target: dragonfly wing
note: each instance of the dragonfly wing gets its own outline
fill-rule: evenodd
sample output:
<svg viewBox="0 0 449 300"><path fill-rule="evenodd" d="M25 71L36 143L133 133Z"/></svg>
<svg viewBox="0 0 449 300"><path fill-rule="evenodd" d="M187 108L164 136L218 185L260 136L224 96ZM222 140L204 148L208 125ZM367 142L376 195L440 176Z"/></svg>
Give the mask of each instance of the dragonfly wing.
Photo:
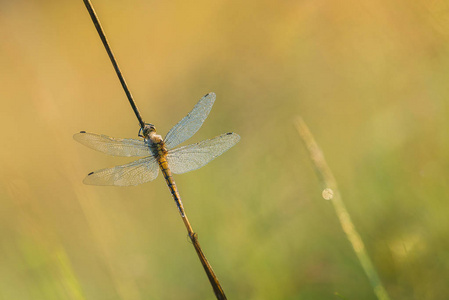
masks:
<svg viewBox="0 0 449 300"><path fill-rule="evenodd" d="M109 155L118 156L147 156L150 154L150 150L148 146L143 141L134 139L128 139L114 138L104 135L83 132L78 133L73 136L74 139L84 145L92 149L105 153Z"/></svg>
<svg viewBox="0 0 449 300"><path fill-rule="evenodd" d="M202 97L199 101L194 107L191 112L174 126L168 133L165 138L165 142L167 149L172 149L181 143L193 136L199 129L209 114L214 103L216 97L214 93L209 93Z"/></svg>
<svg viewBox="0 0 449 300"><path fill-rule="evenodd" d="M169 167L172 173L180 174L200 168L222 154L236 144L240 140L240 136L235 133L227 133L211 139L205 140L198 143L181 147L168 152L167 159Z"/></svg>
<svg viewBox="0 0 449 300"><path fill-rule="evenodd" d="M83 183L90 185L115 186L132 186L141 184L153 180L157 177L159 168L157 161L154 157L150 156L135 161L128 164L113 167L99 170L91 173L84 179Z"/></svg>

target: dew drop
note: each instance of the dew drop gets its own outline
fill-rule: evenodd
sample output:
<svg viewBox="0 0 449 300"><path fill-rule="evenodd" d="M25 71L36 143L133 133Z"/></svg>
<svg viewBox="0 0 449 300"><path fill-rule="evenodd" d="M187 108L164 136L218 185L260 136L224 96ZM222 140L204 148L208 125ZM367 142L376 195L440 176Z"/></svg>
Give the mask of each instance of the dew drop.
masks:
<svg viewBox="0 0 449 300"><path fill-rule="evenodd" d="M328 188L327 188L322 191L322 197L326 200L331 200L333 197L334 193L332 189Z"/></svg>

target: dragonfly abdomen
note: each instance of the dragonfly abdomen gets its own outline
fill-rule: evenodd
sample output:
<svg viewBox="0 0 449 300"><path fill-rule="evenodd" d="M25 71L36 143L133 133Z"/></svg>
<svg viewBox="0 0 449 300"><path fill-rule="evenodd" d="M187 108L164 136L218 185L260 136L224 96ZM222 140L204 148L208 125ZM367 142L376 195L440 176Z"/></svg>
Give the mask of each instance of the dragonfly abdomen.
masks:
<svg viewBox="0 0 449 300"><path fill-rule="evenodd" d="M166 158L167 154L167 151L163 141L158 142L153 144L157 154L155 155L158 161L160 168L176 204L180 213L184 218L184 210L181 199L171 172L169 168L168 163Z"/></svg>
<svg viewBox="0 0 449 300"><path fill-rule="evenodd" d="M182 203L177 187L173 178L166 159L165 157L160 157L158 161L162 172L174 200L182 216L184 216L184 209Z"/></svg>

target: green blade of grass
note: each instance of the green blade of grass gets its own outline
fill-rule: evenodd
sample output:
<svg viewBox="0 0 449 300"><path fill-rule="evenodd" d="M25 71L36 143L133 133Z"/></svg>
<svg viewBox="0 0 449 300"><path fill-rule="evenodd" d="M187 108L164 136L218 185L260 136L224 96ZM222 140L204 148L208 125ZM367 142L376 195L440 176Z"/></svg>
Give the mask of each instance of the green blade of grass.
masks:
<svg viewBox="0 0 449 300"><path fill-rule="evenodd" d="M364 244L351 219L338 190L337 183L329 167L326 162L322 152L309 129L301 117L298 117L295 121L296 128L307 149L323 188L322 195L324 199L331 200L343 230L351 244L361 265L367 276L375 294L379 300L388 300L390 299L386 290L382 284L365 248Z"/></svg>

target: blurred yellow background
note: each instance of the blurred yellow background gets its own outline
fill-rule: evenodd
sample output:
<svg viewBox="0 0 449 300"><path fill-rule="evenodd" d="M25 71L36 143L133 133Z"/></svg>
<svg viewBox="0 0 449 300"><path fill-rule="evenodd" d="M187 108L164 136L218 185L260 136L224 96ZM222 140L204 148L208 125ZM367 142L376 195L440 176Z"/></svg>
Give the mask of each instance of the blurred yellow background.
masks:
<svg viewBox="0 0 449 300"><path fill-rule="evenodd" d="M321 188L307 153L294 126L294 118L301 114L319 143L337 179L344 200L391 299L443 299L449 296L449 199L448 194L449 5L447 1L203 1L94 1L94 6L145 121L153 123L163 136L208 92L214 91L218 96L207 122L189 142L195 142L233 130L243 137L237 146L200 170L175 177L187 214L229 299L377 299L340 225L330 202L321 199ZM77 144L71 136L81 130L118 137L137 137L138 125L82 1L0 1L0 162L0 299L215 299L162 176L142 186L122 188L86 186L81 183L87 172L131 161L125 158L110 157Z"/></svg>

